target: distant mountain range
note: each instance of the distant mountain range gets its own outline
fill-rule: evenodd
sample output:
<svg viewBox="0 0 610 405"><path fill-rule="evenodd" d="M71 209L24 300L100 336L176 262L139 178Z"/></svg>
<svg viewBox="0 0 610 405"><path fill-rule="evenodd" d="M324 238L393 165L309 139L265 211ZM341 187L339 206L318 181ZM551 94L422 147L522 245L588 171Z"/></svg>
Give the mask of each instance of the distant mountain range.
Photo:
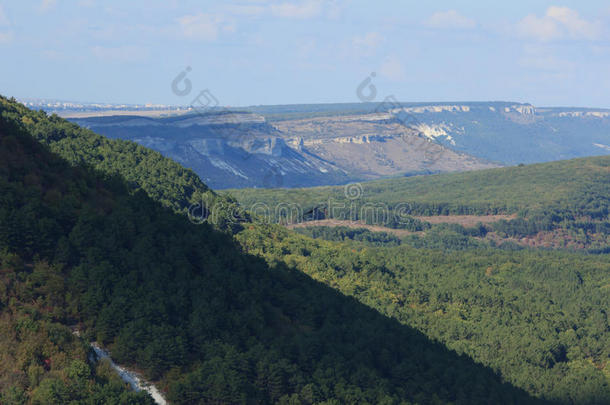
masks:
<svg viewBox="0 0 610 405"><path fill-rule="evenodd" d="M388 177L472 170L523 163L532 163L596 155L610 154L610 110L574 108L536 108L529 104L505 102L461 102L457 103L371 103L258 106L228 110L218 108L167 117L133 115L77 117L70 120L108 137L131 140L156 150L192 169L213 188L270 187L301 187L337 184Z"/></svg>
<svg viewBox="0 0 610 405"><path fill-rule="evenodd" d="M530 104L498 103L483 103L437 104L403 107L392 112L404 111L417 119L415 127L428 137L453 148L476 156L509 165L524 163L534 163L572 158L606 154L610 152L610 110L600 109L568 108L536 108Z"/></svg>

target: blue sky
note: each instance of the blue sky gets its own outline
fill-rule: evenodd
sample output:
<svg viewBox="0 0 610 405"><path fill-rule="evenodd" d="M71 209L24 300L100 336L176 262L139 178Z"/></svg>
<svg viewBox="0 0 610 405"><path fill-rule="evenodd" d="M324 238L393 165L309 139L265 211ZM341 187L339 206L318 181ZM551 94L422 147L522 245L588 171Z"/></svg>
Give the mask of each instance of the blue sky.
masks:
<svg viewBox="0 0 610 405"><path fill-rule="evenodd" d="M260 0L224 1L125 1L68 0L0 1L0 93L10 96L85 101L140 103L189 104L189 97L172 94L171 81L189 65L188 77L194 90L210 89L222 105L241 105L333 102L357 102L356 88L372 72L376 72L373 82L378 91L377 100L392 94L401 101L471 101L504 100L530 102L536 105L610 107L610 3L602 1L515 1L505 2L459 1Z"/></svg>

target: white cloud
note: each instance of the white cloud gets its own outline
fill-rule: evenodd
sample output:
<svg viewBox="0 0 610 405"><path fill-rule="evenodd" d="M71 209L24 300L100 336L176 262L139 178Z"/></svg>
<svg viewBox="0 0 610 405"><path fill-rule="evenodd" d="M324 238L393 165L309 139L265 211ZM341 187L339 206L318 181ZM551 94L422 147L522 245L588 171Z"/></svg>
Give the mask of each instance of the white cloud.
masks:
<svg viewBox="0 0 610 405"><path fill-rule="evenodd" d="M147 50L143 48L134 46L106 47L96 46L91 48L91 51L94 56L105 61L124 62L135 62L145 60L149 54Z"/></svg>
<svg viewBox="0 0 610 405"><path fill-rule="evenodd" d="M184 16L178 19L183 35L188 38L206 41L214 41L217 39L220 32L235 32L235 24L218 15L201 13L202 14L190 15Z"/></svg>
<svg viewBox="0 0 610 405"><path fill-rule="evenodd" d="M406 73L404 67L401 62L397 57L392 55L387 58L380 67L379 71L382 76L390 80L395 81L403 81L406 77Z"/></svg>
<svg viewBox="0 0 610 405"><path fill-rule="evenodd" d="M449 29L467 29L474 28L476 24L475 20L471 18L462 15L455 10L447 10L449 11L437 12L435 13L429 18L425 21L425 25L426 25L432 28Z"/></svg>
<svg viewBox="0 0 610 405"><path fill-rule="evenodd" d="M271 12L274 16L286 18L307 19L319 15L322 10L322 0L305 0L299 3L289 2L285 2L277 4L272 4L270 7Z"/></svg>
<svg viewBox="0 0 610 405"><path fill-rule="evenodd" d="M572 39L578 39L593 40L601 38L602 26L599 21L589 21L581 18L578 12L567 7L550 6L546 11L545 15L541 17L531 14L522 19L517 25L517 32L522 36L531 38L541 41L548 41L567 38Z"/></svg>
<svg viewBox="0 0 610 405"><path fill-rule="evenodd" d="M561 37L561 31L555 21L547 18L539 18L534 15L529 15L520 21L517 27L519 34L525 37L531 37L542 41L546 41Z"/></svg>
<svg viewBox="0 0 610 405"><path fill-rule="evenodd" d="M590 22L581 18L577 12L566 7L550 7L547 11L547 15L552 18L561 23L572 37L588 39L594 39L598 38L601 32L601 22Z"/></svg>

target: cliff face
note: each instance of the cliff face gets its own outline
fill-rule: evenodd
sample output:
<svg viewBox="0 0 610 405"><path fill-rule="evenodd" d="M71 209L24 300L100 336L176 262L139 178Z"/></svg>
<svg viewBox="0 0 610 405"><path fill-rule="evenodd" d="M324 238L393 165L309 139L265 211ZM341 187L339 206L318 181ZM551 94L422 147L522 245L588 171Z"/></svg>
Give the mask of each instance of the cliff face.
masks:
<svg viewBox="0 0 610 405"><path fill-rule="evenodd" d="M344 169L358 179L373 179L382 176L389 176L402 174L427 173L472 170L497 166L453 150L436 142L417 126L406 126L392 114L362 114L336 117L322 117L309 119L282 121L273 124L277 129L290 136L289 141L291 145L301 145L312 153Z"/></svg>
<svg viewBox="0 0 610 405"><path fill-rule="evenodd" d="M98 117L73 119L79 124L112 138L129 139L160 152L197 172L205 183L216 189L242 187L293 187L336 184L385 176L469 170L495 166L465 154L454 151L422 135L419 130L403 126L390 112L268 122L262 115L243 112L225 112L165 118L126 117Z"/></svg>
<svg viewBox="0 0 610 405"><path fill-rule="evenodd" d="M557 108L537 108L529 104L501 102L483 103L433 103L403 104L381 110L378 105L346 105L343 112L340 105L266 106L253 108L254 112L242 111L226 111L161 118L122 116L80 118L72 120L107 136L129 139L154 149L193 169L214 188L259 187L294 187L337 184L380 177L482 169L505 164L531 163L603 154L610 152L610 111L604 110Z"/></svg>
<svg viewBox="0 0 610 405"><path fill-rule="evenodd" d="M605 146L610 145L610 110L599 109L535 107L529 104L498 102L470 103L419 105L407 106L390 110L392 114L406 114L413 127L417 129L427 137L453 149L484 159L509 165L521 163L533 163L604 154L609 153Z"/></svg>

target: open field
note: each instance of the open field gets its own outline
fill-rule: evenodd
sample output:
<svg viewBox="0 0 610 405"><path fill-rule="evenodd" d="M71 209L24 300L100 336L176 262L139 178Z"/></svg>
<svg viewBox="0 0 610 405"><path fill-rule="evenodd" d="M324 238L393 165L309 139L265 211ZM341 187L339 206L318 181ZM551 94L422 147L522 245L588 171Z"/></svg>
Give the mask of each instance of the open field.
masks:
<svg viewBox="0 0 610 405"><path fill-rule="evenodd" d="M411 234L424 233L422 232L414 232L403 229L397 229L376 225L370 225L360 221L356 221L332 219L323 219L290 224L285 226L289 229L319 226L336 227L340 226L352 228L364 228L374 232L385 232L393 234L397 236L403 236ZM497 215L486 215L482 216L474 215L457 215L435 216L415 216L416 219L433 224L439 224L444 223L461 225L465 227L472 227L479 223L488 224L503 220L508 220L516 218L516 215L507 215L499 214Z"/></svg>
<svg viewBox="0 0 610 405"><path fill-rule="evenodd" d="M323 220L308 221L294 224L285 225L289 229L311 227L319 226L336 227L342 226L355 229L360 228L364 228L374 232L385 232L393 234L399 237L415 233L415 232L402 229L394 229L386 227L374 225L368 225L362 222L345 220L325 219Z"/></svg>
<svg viewBox="0 0 610 405"><path fill-rule="evenodd" d="M471 227L476 225L479 223L487 224L497 222L501 220L508 220L518 217L514 214L511 215L501 214L495 215L449 215L427 216L414 216L416 219L433 224L448 223L461 225L465 227Z"/></svg>

